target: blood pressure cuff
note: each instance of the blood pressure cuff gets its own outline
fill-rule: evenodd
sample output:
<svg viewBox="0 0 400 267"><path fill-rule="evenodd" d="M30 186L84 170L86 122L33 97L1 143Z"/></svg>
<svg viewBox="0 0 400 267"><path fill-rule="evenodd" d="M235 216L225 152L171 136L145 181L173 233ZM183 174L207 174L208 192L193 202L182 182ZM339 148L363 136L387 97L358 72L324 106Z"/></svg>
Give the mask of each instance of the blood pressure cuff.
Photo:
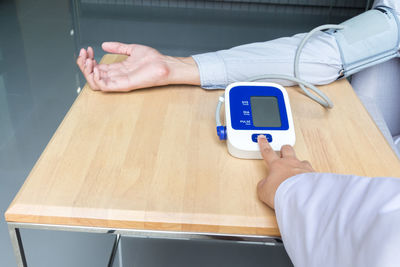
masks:
<svg viewBox="0 0 400 267"><path fill-rule="evenodd" d="M395 57L399 56L400 34L400 26L399 19L393 9L382 6L377 6L376 8L363 13L342 23L344 29L328 31L328 33L335 36L340 52L343 65L343 69L341 73L341 77L351 75L363 69L386 61Z"/></svg>

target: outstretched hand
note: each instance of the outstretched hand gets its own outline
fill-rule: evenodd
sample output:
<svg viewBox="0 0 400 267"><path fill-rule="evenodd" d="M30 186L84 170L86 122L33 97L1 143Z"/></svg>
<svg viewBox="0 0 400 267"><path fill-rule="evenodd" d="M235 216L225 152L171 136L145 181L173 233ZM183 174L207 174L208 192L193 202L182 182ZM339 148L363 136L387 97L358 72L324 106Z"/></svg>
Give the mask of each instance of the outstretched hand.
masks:
<svg viewBox="0 0 400 267"><path fill-rule="evenodd" d="M172 57L161 54L157 50L147 46L132 44L126 44L115 42L106 42L102 44L103 50L109 53L126 55L128 56L123 62L108 64L99 64L95 61L93 49L89 46L87 50L81 49L77 62L78 65L90 86L93 90L112 91L122 91L124 92L142 88L158 86L170 84L187 84L200 85L199 71L195 62L191 57L185 58Z"/></svg>
<svg viewBox="0 0 400 267"><path fill-rule="evenodd" d="M301 161L297 158L293 147L289 145L282 146L280 158L274 151L269 144L265 136L259 134L258 139L259 147L264 160L269 167L269 171L268 176L260 181L257 186L257 192L260 200L267 204L269 207L274 208L274 198L279 185L287 179L298 174L311 172L315 172L311 165L308 161Z"/></svg>

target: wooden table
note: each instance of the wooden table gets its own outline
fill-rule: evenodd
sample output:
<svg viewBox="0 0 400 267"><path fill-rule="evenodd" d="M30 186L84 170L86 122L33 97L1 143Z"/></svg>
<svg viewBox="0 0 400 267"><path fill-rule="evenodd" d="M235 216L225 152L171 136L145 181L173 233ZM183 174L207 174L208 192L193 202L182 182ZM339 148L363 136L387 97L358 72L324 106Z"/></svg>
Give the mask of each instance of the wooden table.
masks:
<svg viewBox="0 0 400 267"><path fill-rule="evenodd" d="M258 200L255 189L257 182L267 174L267 169L262 160L243 160L234 158L228 154L225 142L221 142L216 135L214 116L216 104L221 91L206 90L191 86L169 86L124 93L105 93L93 91L86 85L47 146L22 187L5 214L20 266L24 266L24 257L18 229L22 227L87 231L130 233L165 234L196 234L206 236L251 238L280 236L274 212ZM288 88L294 119L296 138L295 149L299 158L309 160L317 171L370 176L389 176L400 177L400 162L345 79L320 88L333 100L335 107L331 110L326 110L302 94L296 87ZM124 59L120 56L108 55L102 61L108 63Z"/></svg>

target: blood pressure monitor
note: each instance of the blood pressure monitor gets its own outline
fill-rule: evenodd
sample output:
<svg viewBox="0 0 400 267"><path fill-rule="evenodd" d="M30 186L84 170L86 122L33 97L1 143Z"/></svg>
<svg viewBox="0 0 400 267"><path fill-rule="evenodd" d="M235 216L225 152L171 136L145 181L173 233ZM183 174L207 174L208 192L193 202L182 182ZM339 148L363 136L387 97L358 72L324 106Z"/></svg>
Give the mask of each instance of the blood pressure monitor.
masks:
<svg viewBox="0 0 400 267"><path fill-rule="evenodd" d="M257 136L261 134L266 136L271 146L275 150L280 150L284 144L294 145L295 141L295 133L288 95L285 89L281 86L275 83L255 82L238 82L230 85L226 88L224 97L225 105L226 131L225 136L227 140L228 151L232 156L250 159L262 158L257 141Z"/></svg>
<svg viewBox="0 0 400 267"><path fill-rule="evenodd" d="M338 73L342 76L348 76L363 69L400 56L399 50L400 42L400 22L396 13L393 9L383 6L378 6L373 9L365 12L339 25L322 25L315 28L305 35L296 50L294 61L294 76L277 73L278 74L268 73L246 79L247 82L233 83L226 88L224 96L220 96L215 115L216 119L217 133L221 140L227 139L227 144L230 154L239 158L261 158L257 141L257 136L261 134L266 136L274 150L280 150L281 146L286 144L295 145L295 135L292 116L287 91L280 84L259 82L267 80L286 80L298 84L303 93L327 109L333 108L333 104L329 97L315 86L299 77L299 65L301 53L307 41L315 34L324 30L335 39L340 51L343 69ZM225 102L225 109L226 127L220 123L220 112L223 102Z"/></svg>

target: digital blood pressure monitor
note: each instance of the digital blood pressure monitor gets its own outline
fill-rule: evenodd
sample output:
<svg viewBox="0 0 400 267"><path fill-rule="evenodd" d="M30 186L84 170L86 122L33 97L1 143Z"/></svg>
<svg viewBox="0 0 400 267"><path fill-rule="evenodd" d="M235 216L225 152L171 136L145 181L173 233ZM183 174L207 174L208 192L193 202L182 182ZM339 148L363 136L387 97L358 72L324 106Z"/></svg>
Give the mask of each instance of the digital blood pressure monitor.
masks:
<svg viewBox="0 0 400 267"><path fill-rule="evenodd" d="M275 83L253 82L238 82L230 85L226 88L224 97L225 105L226 133L225 134L229 153L234 157L251 159L262 158L257 141L257 136L261 134L266 136L271 146L275 150L280 150L282 145L288 144L293 146L295 142L295 134L289 100L286 90L281 86Z"/></svg>
<svg viewBox="0 0 400 267"><path fill-rule="evenodd" d="M262 134L266 136L274 150L280 150L284 144L295 145L295 135L292 116L287 91L280 85L273 83L255 82L263 80L287 80L299 85L304 94L327 109L333 108L333 104L329 97L315 86L299 77L299 65L301 53L307 41L316 33L326 30L335 39L340 51L343 67L338 78L342 76L348 76L363 69L386 61L393 58L399 57L400 35L400 22L394 10L384 6L378 6L374 9L367 11L339 25L330 24L318 26L305 35L296 50L294 61L294 76L281 74L266 73L258 76L247 78L245 82L233 83L226 88L224 96L220 96L215 115L218 136L222 140L227 140L228 149L231 155L240 158L261 158L256 136ZM221 125L220 112L223 102L225 102L225 110L226 126Z"/></svg>

